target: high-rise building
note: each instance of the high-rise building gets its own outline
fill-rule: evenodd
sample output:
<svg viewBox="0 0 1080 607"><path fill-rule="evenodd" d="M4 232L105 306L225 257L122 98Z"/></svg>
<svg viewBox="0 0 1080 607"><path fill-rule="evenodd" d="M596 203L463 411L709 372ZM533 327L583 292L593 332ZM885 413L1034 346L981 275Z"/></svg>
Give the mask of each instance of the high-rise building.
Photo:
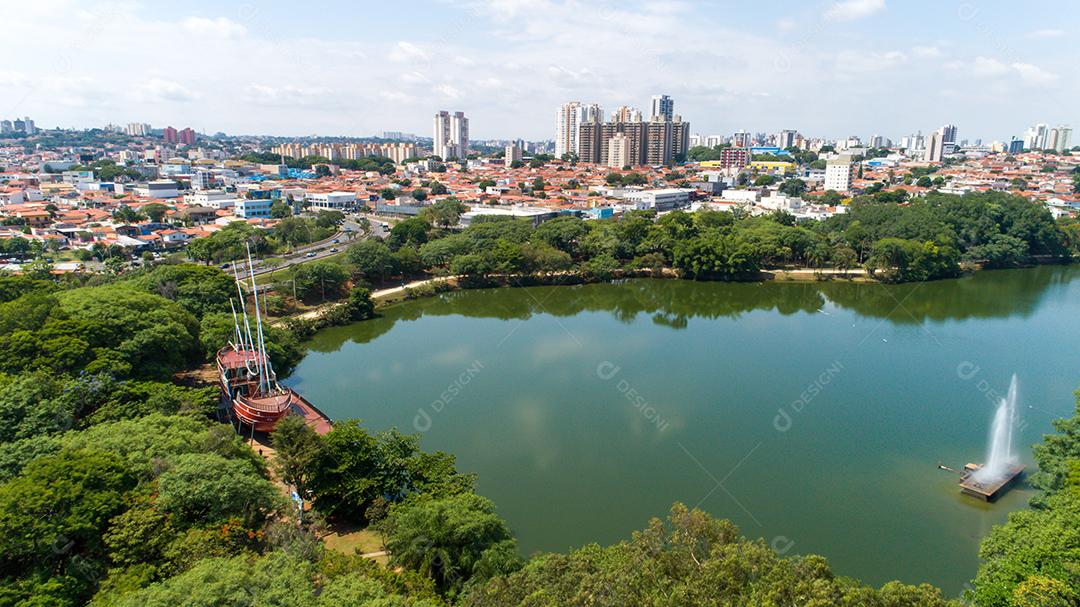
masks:
<svg viewBox="0 0 1080 607"><path fill-rule="evenodd" d="M171 126L167 126L163 131L163 141L167 144L175 144L179 142L178 136L178 132L175 128Z"/></svg>
<svg viewBox="0 0 1080 607"><path fill-rule="evenodd" d="M827 161L825 175L824 186L826 191L831 190L838 192L849 192L853 182L857 174L856 167L850 155L840 155Z"/></svg>
<svg viewBox="0 0 1080 607"><path fill-rule="evenodd" d="M785 129L779 132L776 138L775 146L784 149L795 146L795 143L798 131Z"/></svg>
<svg viewBox="0 0 1080 607"><path fill-rule="evenodd" d="M126 128L126 131L129 136L145 136L149 134L151 130L151 125L144 123L129 123Z"/></svg>
<svg viewBox="0 0 1080 607"><path fill-rule="evenodd" d="M572 101L563 104L558 109L556 115L555 158L562 158L565 154L578 152L578 133L580 124L584 122L584 110L581 103L576 101Z"/></svg>
<svg viewBox="0 0 1080 607"><path fill-rule="evenodd" d="M1069 148L1071 136L1071 127L1066 125L1057 126L1058 136L1053 149L1059 153L1063 152Z"/></svg>
<svg viewBox="0 0 1080 607"><path fill-rule="evenodd" d="M195 145L196 139L196 134L194 130L188 127L183 129L178 132L178 140L180 144L190 146Z"/></svg>
<svg viewBox="0 0 1080 607"><path fill-rule="evenodd" d="M648 122L633 119L633 112L614 112L610 122L589 121L579 127L579 157L581 161L597 164L608 164L613 162L611 148L613 139L619 135L626 136L615 143L618 147L615 159L620 162L625 156L627 162L618 166L632 165L667 165L685 156L688 149L690 124L682 121L679 115L674 116L675 121L668 121L658 117ZM631 117L629 121L618 120L618 116Z"/></svg>
<svg viewBox="0 0 1080 607"><path fill-rule="evenodd" d="M955 144L957 141L957 126L950 124L945 124L941 129L944 144Z"/></svg>
<svg viewBox="0 0 1080 607"><path fill-rule="evenodd" d="M608 142L608 151L606 161L606 165L613 168L621 168L632 164L630 155L631 149L631 141L629 136L625 132L618 133L611 137Z"/></svg>
<svg viewBox="0 0 1080 607"><path fill-rule="evenodd" d="M751 160L751 153L749 147L729 147L721 150L720 155L720 167L723 169L740 169L750 164Z"/></svg>
<svg viewBox="0 0 1080 607"><path fill-rule="evenodd" d="M745 131L739 131L734 133L732 140L734 146L748 148L752 146L752 137L750 133Z"/></svg>
<svg viewBox="0 0 1080 607"><path fill-rule="evenodd" d="M667 121L672 121L674 117L674 102L672 98L667 95L654 95L651 100L651 109L650 120L659 117Z"/></svg>
<svg viewBox="0 0 1080 607"><path fill-rule="evenodd" d="M463 159L467 156L469 123L463 112L458 111L451 114L446 111L440 111L435 115L434 122L433 153L444 160L453 159Z"/></svg>
<svg viewBox="0 0 1080 607"><path fill-rule="evenodd" d="M521 147L516 143L514 143L505 147L504 166L508 168L515 162L521 161L523 157L523 152Z"/></svg>
<svg viewBox="0 0 1080 607"><path fill-rule="evenodd" d="M928 146L926 150L925 160L929 162L940 162L943 160L945 144L944 139L944 129L939 129L931 135Z"/></svg>
<svg viewBox="0 0 1080 607"><path fill-rule="evenodd" d="M636 122L642 122L642 115L640 111L635 108L627 106L620 106L613 111L611 117L612 122L621 122L625 123Z"/></svg>
<svg viewBox="0 0 1080 607"><path fill-rule="evenodd" d="M1023 152L1024 148L1024 140L1019 138L1013 137L1009 143L1007 150L1009 154L1017 154Z"/></svg>
<svg viewBox="0 0 1080 607"><path fill-rule="evenodd" d="M13 123L9 120L2 120L0 123L0 133L9 133L13 132Z"/></svg>

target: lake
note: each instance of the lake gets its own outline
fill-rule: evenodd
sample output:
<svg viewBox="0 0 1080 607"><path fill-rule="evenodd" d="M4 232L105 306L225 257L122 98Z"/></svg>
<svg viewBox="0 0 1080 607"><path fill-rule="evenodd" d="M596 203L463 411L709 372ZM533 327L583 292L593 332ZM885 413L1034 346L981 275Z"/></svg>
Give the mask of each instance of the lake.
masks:
<svg viewBox="0 0 1080 607"><path fill-rule="evenodd" d="M838 573L878 585L895 578L908 583L931 582L955 596L976 572L978 541L1011 510L1024 508L1032 491L1023 485L990 506L959 494L956 475L937 469L938 462L955 468L983 460L993 411L1015 372L1019 378L1021 425L1016 441L1027 464L1032 463L1030 446L1052 429L1052 419L1070 415L1080 377L1080 268L1049 267L983 272L962 279L905 285L830 283L715 283L638 279L612 284L457 291L388 307L380 318L320 332L288 382L335 419L360 418L374 432L392 427L422 434L422 448L454 453L460 470L479 474L478 492L494 500L527 554L618 542L679 501L735 522L747 537L760 537L783 554L824 554Z"/></svg>

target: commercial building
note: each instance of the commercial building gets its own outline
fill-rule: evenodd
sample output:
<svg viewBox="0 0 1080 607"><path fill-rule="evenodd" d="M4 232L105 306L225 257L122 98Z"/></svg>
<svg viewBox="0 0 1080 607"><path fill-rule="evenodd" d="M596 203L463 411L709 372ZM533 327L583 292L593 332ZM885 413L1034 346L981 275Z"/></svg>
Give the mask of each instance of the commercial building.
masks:
<svg viewBox="0 0 1080 607"><path fill-rule="evenodd" d="M176 182L172 180L166 179L164 180L158 180L136 185L133 190L140 196L147 198L175 198L179 196L178 186Z"/></svg>
<svg viewBox="0 0 1080 607"><path fill-rule="evenodd" d="M462 111L458 111L451 114L446 111L439 111L434 118L434 154L444 160L453 159L464 159L467 155L469 132L469 122Z"/></svg>
<svg viewBox="0 0 1080 607"><path fill-rule="evenodd" d="M357 198L355 193L351 192L331 192L327 193L308 193L305 198L310 207L318 209L342 210L356 203Z"/></svg>
<svg viewBox="0 0 1080 607"><path fill-rule="evenodd" d="M688 204L691 190L686 189L668 188L670 189L646 190L628 192L623 197L623 201L635 205L636 210L651 210L664 211Z"/></svg>
<svg viewBox="0 0 1080 607"><path fill-rule="evenodd" d="M825 173L824 186L826 191L831 190L839 192L848 192L857 174L856 166L851 157L847 155L840 155L827 162Z"/></svg>
<svg viewBox="0 0 1080 607"><path fill-rule="evenodd" d="M235 216L246 219L257 218L270 218L273 200L269 199L237 199L233 212Z"/></svg>

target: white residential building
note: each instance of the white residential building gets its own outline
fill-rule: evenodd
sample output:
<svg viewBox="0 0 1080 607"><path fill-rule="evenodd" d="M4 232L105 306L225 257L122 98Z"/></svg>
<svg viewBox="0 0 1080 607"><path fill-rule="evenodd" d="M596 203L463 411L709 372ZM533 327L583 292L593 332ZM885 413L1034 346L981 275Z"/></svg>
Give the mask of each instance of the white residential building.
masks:
<svg viewBox="0 0 1080 607"><path fill-rule="evenodd" d="M434 122L433 153L444 160L453 159L464 159L467 155L469 135L469 122L462 111L458 111L451 114L446 111L440 111L435 115Z"/></svg>
<svg viewBox="0 0 1080 607"><path fill-rule="evenodd" d="M826 191L831 190L838 192L849 192L853 182L857 174L856 169L856 165L852 161L851 156L845 155L840 155L828 161L826 167L824 183L824 187Z"/></svg>

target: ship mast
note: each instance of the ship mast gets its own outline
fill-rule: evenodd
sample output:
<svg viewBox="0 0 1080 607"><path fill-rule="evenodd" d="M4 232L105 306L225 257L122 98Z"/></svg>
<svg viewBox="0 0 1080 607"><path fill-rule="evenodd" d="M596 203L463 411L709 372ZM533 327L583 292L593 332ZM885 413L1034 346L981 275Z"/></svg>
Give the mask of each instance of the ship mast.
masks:
<svg viewBox="0 0 1080 607"><path fill-rule="evenodd" d="M257 286L254 273L250 250L250 246L248 243L247 248L248 267L252 285L256 316L258 348L261 357L260 378L260 388L265 383L265 392L269 394L271 387L270 367L265 349L265 342L261 316Z"/></svg>
<svg viewBox="0 0 1080 607"><path fill-rule="evenodd" d="M246 343L243 343L242 351L254 351L254 345L251 332L249 320L246 311L246 303L243 295L243 291L240 279L235 266L234 265L233 269L241 310L243 313L244 323L246 334ZM245 365L251 373L250 365L248 365L246 355L245 356Z"/></svg>

